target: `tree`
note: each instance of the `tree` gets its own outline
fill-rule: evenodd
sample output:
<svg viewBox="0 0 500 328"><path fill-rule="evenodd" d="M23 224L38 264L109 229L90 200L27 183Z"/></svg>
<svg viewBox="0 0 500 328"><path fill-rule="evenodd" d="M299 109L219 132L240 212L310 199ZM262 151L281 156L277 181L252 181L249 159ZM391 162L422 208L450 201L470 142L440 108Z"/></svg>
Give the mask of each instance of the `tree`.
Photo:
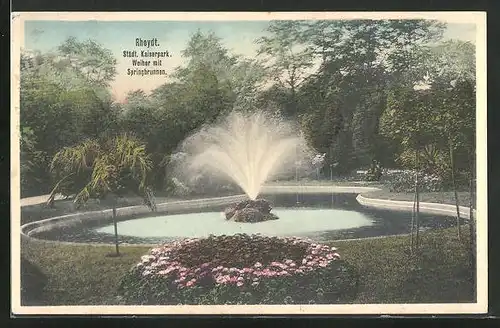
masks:
<svg viewBox="0 0 500 328"><path fill-rule="evenodd" d="M374 157L380 159L386 154L385 141L379 134L379 118L386 107L387 90L403 83L412 86L422 75L416 67L420 68L420 59L427 43L437 39L443 31L443 25L435 21L423 20L375 20L321 21L300 23L300 28L290 29L288 33L295 35L287 37L306 48L316 69L310 73L302 87L309 88L306 97L317 97L323 101L300 101L306 104L299 110L304 114L311 111L317 112L318 119L326 115L320 111L332 111L332 107L336 109L337 125L330 128L337 132L330 148L333 153L330 158L339 160L339 170L347 171L356 165L368 165ZM306 103L316 103L315 109ZM419 73L411 76L410 72Z"/></svg>
<svg viewBox="0 0 500 328"><path fill-rule="evenodd" d="M73 183L72 187L77 192L74 202L78 207L85 203L91 198L107 199L111 201L115 234L115 241L116 255L120 256L116 215L116 198L130 192L136 193L144 198L146 204L154 211L154 203L150 197L150 191L147 185L148 175L151 169L151 162L145 150L145 145L131 135L123 134L102 143L90 139L71 147L66 147L59 151L54 157L51 164L51 170L62 180L68 180ZM57 188L53 189L52 196L57 192Z"/></svg>
<svg viewBox="0 0 500 328"><path fill-rule="evenodd" d="M394 88L390 91L387 102L387 107L381 119L381 132L393 140L400 142L405 150L411 152L413 160L406 163L413 166L415 174L415 186L414 209L412 216L411 231L411 247L412 251L419 246L419 204L420 184L419 177L422 166L421 161L421 154L426 145L433 142L436 138L434 127L435 123L433 119L433 109L431 105L431 101L432 95L429 89L430 88L429 81L424 81L419 85L415 85L414 87L402 86L398 88ZM417 234L414 240L414 232Z"/></svg>
<svg viewBox="0 0 500 328"><path fill-rule="evenodd" d="M221 39L212 32L204 34L199 30L191 36L186 47L182 52L182 56L187 59L187 65L177 68L173 76L181 83L191 83L196 76L200 77L200 71L204 71L208 73L207 79L211 78L215 78L220 89L224 91L231 100L233 107L244 110L253 109L256 99L256 92L260 87L263 82L266 72L261 62L254 59L250 59L240 56L231 54L224 46Z"/></svg>
<svg viewBox="0 0 500 328"><path fill-rule="evenodd" d="M66 40L55 52L24 51L21 56L20 121L21 129L27 127L31 129L36 144L30 164L32 175L29 179L23 180L23 186L22 190L38 194L48 191L44 188L52 184L49 168L51 159L59 149L74 144L83 139L105 137L114 133L117 127L118 112L107 86L116 72L114 66L115 61L110 51L91 41L80 43L73 38ZM103 70L94 77L93 71L94 67L98 71ZM28 160L24 155L23 161Z"/></svg>
<svg viewBox="0 0 500 328"><path fill-rule="evenodd" d="M78 41L75 37L70 37L63 42L58 48L58 52L62 55L61 65L73 68L81 77L95 85L107 87L117 74L116 67L117 61L110 50L105 48L100 44L93 40Z"/></svg>
<svg viewBox="0 0 500 328"><path fill-rule="evenodd" d="M267 68L271 77L275 82L279 88L287 90L289 94L289 105L284 115L290 117L297 117L297 93L302 83L304 83L309 75L310 76L313 65L313 59L312 52L307 48L299 37L305 22L297 21L275 21L270 24L268 28L269 36L259 38L256 42L260 47L257 54L266 58Z"/></svg>
<svg viewBox="0 0 500 328"><path fill-rule="evenodd" d="M465 155L475 153L474 139L475 133L475 53L474 46L468 42L451 40L443 43L433 48L432 58L434 81L433 86L434 90L434 100L438 125L441 129L442 138L446 141L449 152L449 167L455 199L458 238L461 239L461 229L458 190L457 173L461 170L468 170L472 176L474 157ZM469 226L473 226L472 219ZM461 151L464 155L460 156Z"/></svg>

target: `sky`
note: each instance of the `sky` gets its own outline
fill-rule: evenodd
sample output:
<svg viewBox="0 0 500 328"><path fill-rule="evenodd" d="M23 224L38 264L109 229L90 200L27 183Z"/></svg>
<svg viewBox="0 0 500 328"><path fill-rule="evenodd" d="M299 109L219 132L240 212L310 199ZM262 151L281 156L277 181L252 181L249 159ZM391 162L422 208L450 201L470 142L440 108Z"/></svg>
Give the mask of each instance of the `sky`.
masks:
<svg viewBox="0 0 500 328"><path fill-rule="evenodd" d="M93 39L112 51L117 59L117 68L118 74L111 85L112 91L117 101L123 101L129 91L140 89L148 92L164 83L166 76L127 76L127 69L132 68L131 59L123 57L123 50L145 50L135 46L136 38L148 39L157 38L160 46L155 49L148 50L163 51L168 50L172 57L162 59L161 69L165 69L167 73L172 72L174 68L183 64L181 52L185 47L191 35L197 31L206 32L213 31L232 53L254 58L257 48L254 41L265 34L269 21L154 21L45 21L26 21L24 28L24 49L31 50L38 50L44 52L55 50L65 39L72 36L80 40ZM458 39L475 43L475 24L449 23L444 35L444 39Z"/></svg>

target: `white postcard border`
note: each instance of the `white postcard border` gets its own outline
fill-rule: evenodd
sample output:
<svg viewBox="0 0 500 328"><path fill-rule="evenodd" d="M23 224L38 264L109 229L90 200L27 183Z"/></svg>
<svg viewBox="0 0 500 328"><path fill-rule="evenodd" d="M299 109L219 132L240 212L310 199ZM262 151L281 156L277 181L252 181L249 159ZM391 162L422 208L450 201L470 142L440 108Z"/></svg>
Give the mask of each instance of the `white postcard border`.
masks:
<svg viewBox="0 0 500 328"><path fill-rule="evenodd" d="M133 315L172 314L178 315L211 314L223 315L232 314L264 315L277 314L353 314L371 314L375 315L394 314L425 314L486 313L488 292L487 197L487 153L486 74L486 12L480 12L283 12L279 13L233 12L178 12L174 13L146 12L25 12L12 14L11 19L11 80L12 84L11 95L11 270L11 310L14 315L30 314L47 315L73 315L77 314L96 315ZM159 306L21 306L20 295L20 147L19 116L20 50L24 42L24 21L29 20L61 20L70 21L87 20L124 21L129 20L138 21L173 20L177 21L252 20L272 20L270 19L289 20L347 19L435 19L458 23L476 23L476 68L477 80L476 121L477 165L477 303L441 304L361 304L339 305L273 305Z"/></svg>

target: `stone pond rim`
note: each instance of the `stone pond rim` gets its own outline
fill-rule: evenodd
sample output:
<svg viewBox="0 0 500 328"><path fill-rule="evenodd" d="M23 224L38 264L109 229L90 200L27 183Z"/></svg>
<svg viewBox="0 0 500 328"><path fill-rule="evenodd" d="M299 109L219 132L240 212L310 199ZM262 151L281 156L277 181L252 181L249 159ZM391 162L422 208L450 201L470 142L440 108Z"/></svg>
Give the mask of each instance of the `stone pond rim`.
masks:
<svg viewBox="0 0 500 328"><path fill-rule="evenodd" d="M264 186L263 193L268 194L289 194L294 193L308 194L312 193L357 194L356 200L362 206L371 208L398 211L411 211L414 202L407 201L369 198L369 193L382 190L374 186L364 186L359 184L347 185L271 185ZM98 220L111 220L112 212L110 208L102 210L72 213L26 223L20 226L20 237L27 239L39 239L32 235L41 229L45 229L74 220L84 222ZM188 207L195 208L204 208L211 205L226 206L247 199L247 194L209 198L171 201L158 204L159 211L184 209ZM439 215L455 215L456 211L455 205L447 204L422 202L420 208L423 213ZM119 217L143 215L148 215L151 211L142 204L117 208L117 213ZM45 202L49 195L43 195L21 199L21 207L39 204ZM460 206L460 214L465 219L469 219L469 208ZM53 241L60 244L77 245L85 244L93 245L94 243L58 241ZM360 239L384 238L389 236L361 238ZM147 244L156 247L156 244ZM473 215L477 215L476 209Z"/></svg>
<svg viewBox="0 0 500 328"><path fill-rule="evenodd" d="M272 213L271 214L272 206L268 201L264 199L259 199L255 200L243 200L236 204L225 209L224 213L226 220L231 220L237 222L254 223L266 221L271 220L275 220L280 219Z"/></svg>

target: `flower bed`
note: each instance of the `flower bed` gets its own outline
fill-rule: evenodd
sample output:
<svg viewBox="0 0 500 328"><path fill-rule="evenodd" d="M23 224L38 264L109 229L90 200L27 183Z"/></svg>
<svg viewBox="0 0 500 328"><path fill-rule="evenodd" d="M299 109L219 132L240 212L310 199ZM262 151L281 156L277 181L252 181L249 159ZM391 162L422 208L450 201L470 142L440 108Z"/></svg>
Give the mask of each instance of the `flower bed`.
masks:
<svg viewBox="0 0 500 328"><path fill-rule="evenodd" d="M345 301L354 296L357 283L351 268L343 262L335 248L292 237L288 238L269 237L239 234L232 236L212 236L201 239L191 239L165 245L152 249L123 279L120 290L124 303L129 304L291 304L332 303Z"/></svg>

